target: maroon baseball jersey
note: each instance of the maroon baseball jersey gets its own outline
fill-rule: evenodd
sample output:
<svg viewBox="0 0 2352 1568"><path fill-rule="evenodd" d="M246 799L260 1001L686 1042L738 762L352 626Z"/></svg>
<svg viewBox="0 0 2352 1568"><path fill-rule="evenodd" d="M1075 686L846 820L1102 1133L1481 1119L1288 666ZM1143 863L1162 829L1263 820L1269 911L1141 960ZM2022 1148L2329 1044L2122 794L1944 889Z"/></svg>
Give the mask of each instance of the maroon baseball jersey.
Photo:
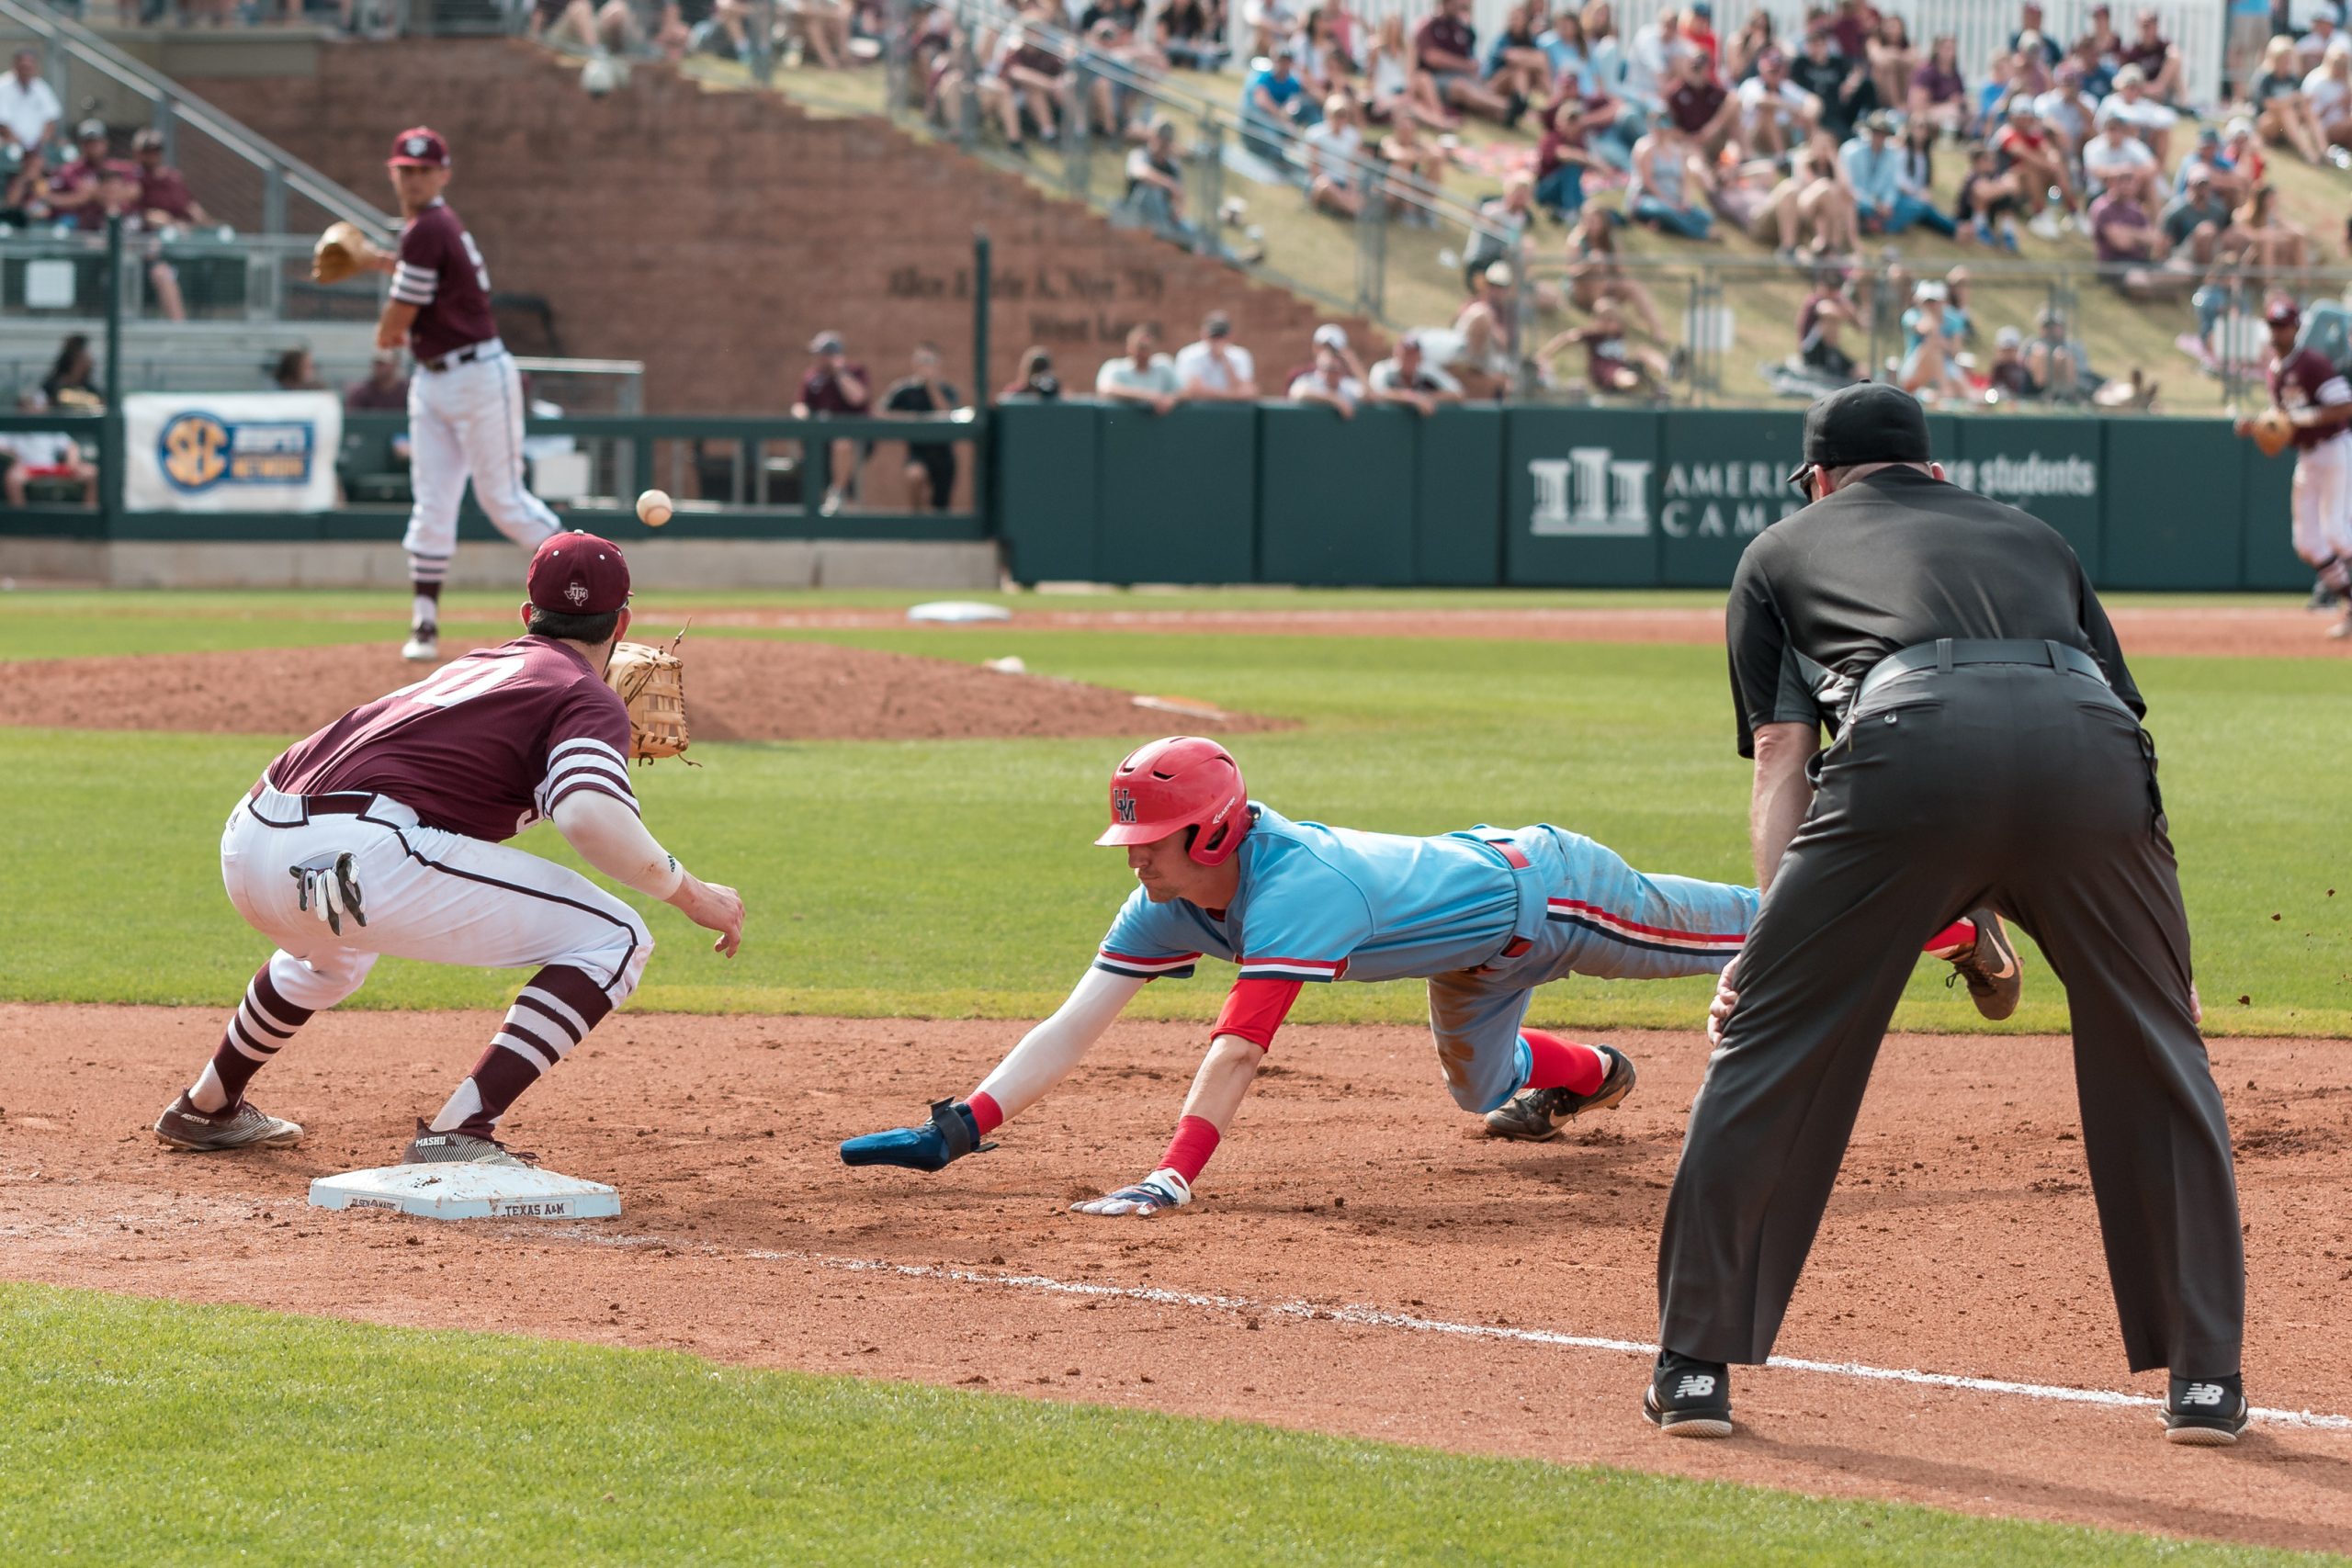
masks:
<svg viewBox="0 0 2352 1568"><path fill-rule="evenodd" d="M2311 347L2301 347L2272 362L2268 371L2268 384L2273 400L2291 413L2301 409L2352 401L2352 385L2326 357ZM2323 431L2296 428L2292 438L2298 448L2312 448L2342 434L2341 427Z"/></svg>
<svg viewBox="0 0 2352 1568"><path fill-rule="evenodd" d="M418 307L410 335L412 353L423 362L497 336L490 301L490 280L481 252L453 209L438 197L403 227L390 298Z"/></svg>
<svg viewBox="0 0 2352 1568"><path fill-rule="evenodd" d="M348 791L386 795L413 809L425 825L494 842L513 837L580 789L608 794L638 810L627 769L631 730L625 703L571 647L551 639L528 636L462 657L423 680L353 710L282 754L267 770L268 783L283 793L307 795Z"/></svg>
<svg viewBox="0 0 2352 1568"><path fill-rule="evenodd" d="M190 220L194 208L194 201L181 171L168 165L159 164L151 169L141 166L141 188L140 199L142 209L160 211L183 221Z"/></svg>

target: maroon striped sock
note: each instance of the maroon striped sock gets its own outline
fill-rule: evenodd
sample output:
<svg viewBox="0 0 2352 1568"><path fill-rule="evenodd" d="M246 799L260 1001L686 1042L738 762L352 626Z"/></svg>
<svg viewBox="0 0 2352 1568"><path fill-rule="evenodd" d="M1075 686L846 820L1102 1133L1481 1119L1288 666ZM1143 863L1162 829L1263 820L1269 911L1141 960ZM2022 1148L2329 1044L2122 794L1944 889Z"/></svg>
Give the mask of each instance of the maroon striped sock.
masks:
<svg viewBox="0 0 2352 1568"><path fill-rule="evenodd" d="M613 1005L604 987L582 971L564 965L548 965L534 976L512 1006L501 1028L469 1076L480 1102L456 1129L478 1136L494 1136L494 1126L521 1094L567 1055L610 1010Z"/></svg>
<svg viewBox="0 0 2352 1568"><path fill-rule="evenodd" d="M313 1010L299 1009L287 1002L270 979L266 964L255 974L211 1059L211 1067L227 1097L225 1106L206 1108L217 1111L237 1103L254 1075L313 1016Z"/></svg>

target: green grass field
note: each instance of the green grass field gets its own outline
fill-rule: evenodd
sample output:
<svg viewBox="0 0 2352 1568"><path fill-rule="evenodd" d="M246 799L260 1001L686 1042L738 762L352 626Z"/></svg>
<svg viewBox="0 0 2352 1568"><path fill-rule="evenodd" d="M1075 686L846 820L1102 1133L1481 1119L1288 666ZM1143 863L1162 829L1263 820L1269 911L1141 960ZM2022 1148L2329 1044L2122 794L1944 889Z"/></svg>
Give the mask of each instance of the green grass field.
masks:
<svg viewBox="0 0 2352 1568"><path fill-rule="evenodd" d="M2301 1554L2209 1547L1587 1468L1464 1457L1255 1427L861 1380L723 1369L679 1353L616 1350L516 1337L420 1332L0 1283L0 1381L12 1395L0 1432L0 1560L315 1564L434 1561L568 1564L1006 1562L1044 1564L1171 1560L1229 1563L1566 1563L2279 1564L2320 1561Z"/></svg>
<svg viewBox="0 0 2352 1568"><path fill-rule="evenodd" d="M1091 847L1116 740L707 745L702 768L640 772L649 821L690 866L743 889L752 915L744 953L723 964L665 907L649 911L663 952L635 1005L652 1010L1022 1017L1048 1011L1084 966L1129 878L1116 857ZM1598 838L1641 867L1744 882L1747 768L1734 753L1720 653L1707 648L1000 629L808 632L825 640L971 660L1017 652L1034 671L1282 716L1301 728L1238 740L1255 794L1292 815L1408 833L1549 820ZM2333 661L2151 659L2141 667L2195 927L2211 1027L2233 1032L2352 1033L2352 897L2312 836L2339 813L2338 737L2352 724L2352 686ZM220 894L213 844L229 805L288 738L21 732L18 744L41 765L9 773L0 800L20 844L0 923L0 998L231 1004L250 973L257 947ZM247 595L233 602L119 595L99 611L75 596L17 595L0 634L0 658L381 638L380 607L363 596ZM1544 993L1537 1016L1569 1028L1694 1025L1707 983L1569 982ZM497 1005L508 976L387 962L353 1006ZM1317 987L1301 1012L1309 1021L1415 1021L1425 1015L1417 986ZM1924 963L1898 1022L1933 1030L1977 1028L1974 1012ZM1213 1017L1222 988L1208 978L1152 987L1141 1005L1159 1016ZM2063 1030L2063 996L2044 973L2012 1029ZM1289 596L1301 605L1424 603L1420 595ZM453 625L495 626L492 600L457 601ZM521 841L560 857L562 843L544 829ZM135 944L120 939L129 914L150 934Z"/></svg>
<svg viewBox="0 0 2352 1568"><path fill-rule="evenodd" d="M1606 1471L1456 1456L1266 1428L915 1386L722 1368L685 1356L503 1337L430 1334L0 1283L0 1561L397 1562L457 1555L525 1562L1103 1561L1177 1555L1221 1562L2288 1562L2292 1557ZM649 822L695 867L743 887L752 918L742 958L728 965L666 908L640 1009L1030 1016L1049 1008L1083 965L1129 879L1115 855L1091 848L1116 740L702 745L703 768L640 773ZM1746 768L1732 752L1720 652L1698 648L1001 629L808 633L833 641L970 660L1018 652L1033 670L1287 716L1299 728L1238 741L1257 794L1293 813L1408 832L1547 818L1593 834L1647 867L1744 877ZM212 847L227 807L287 738L18 729L0 802L12 836L0 916L0 999L232 1003L261 951L221 897ZM2143 663L2215 1028L2352 1033L2346 908L2324 886L2352 688L2334 663L2152 659ZM0 601L0 660L384 639L382 594L16 594ZM1032 604L1335 608L1710 602L1706 596L1306 594L1262 592L1024 601ZM1697 982L1554 987L1537 1016L1588 1030L1643 1022L1696 1029L1707 987ZM355 1007L496 1006L513 976L385 963ZM1317 987L1305 1017L1410 1021L1423 1015L1415 987ZM1974 1012L1925 964L1902 1017L1912 1027L1973 1029ZM1146 993L1155 1013L1207 1019L1222 996L1215 975ZM453 595L453 632L505 626L504 596ZM2041 974L2016 1028L2064 1027L2057 989ZM712 596L649 595L648 625L663 626ZM903 604L904 594L765 600L792 607ZM545 830L525 847L565 854Z"/></svg>

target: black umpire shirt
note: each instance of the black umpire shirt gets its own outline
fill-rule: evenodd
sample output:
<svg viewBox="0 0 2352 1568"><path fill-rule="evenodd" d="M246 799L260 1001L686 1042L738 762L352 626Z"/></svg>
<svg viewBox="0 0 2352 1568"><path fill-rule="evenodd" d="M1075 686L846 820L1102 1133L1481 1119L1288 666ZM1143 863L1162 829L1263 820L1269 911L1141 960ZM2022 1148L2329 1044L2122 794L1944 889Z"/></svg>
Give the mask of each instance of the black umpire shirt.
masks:
<svg viewBox="0 0 2352 1568"><path fill-rule="evenodd" d="M2114 691L2137 716L2146 712L2109 621L2071 548L2052 528L2027 513L1906 467L1878 469L1767 528L1745 548L1727 608L1727 638L1740 755L1753 757L1755 728L1770 723L1835 724L1854 685L1879 660L1899 649L1944 637L2052 640L2095 657Z"/></svg>

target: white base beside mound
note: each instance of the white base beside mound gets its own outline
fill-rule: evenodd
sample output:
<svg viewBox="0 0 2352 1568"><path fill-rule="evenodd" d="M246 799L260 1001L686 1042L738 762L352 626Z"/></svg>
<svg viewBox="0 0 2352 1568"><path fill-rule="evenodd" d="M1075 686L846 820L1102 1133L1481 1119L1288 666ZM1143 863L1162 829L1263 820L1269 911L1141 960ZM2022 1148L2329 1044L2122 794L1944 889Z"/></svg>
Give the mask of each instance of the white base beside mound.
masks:
<svg viewBox="0 0 2352 1568"><path fill-rule="evenodd" d="M496 1166L465 1161L369 1168L313 1179L308 1195L311 1205L330 1209L376 1209L441 1220L492 1218L580 1219L618 1216L622 1206L616 1188L538 1168Z"/></svg>

